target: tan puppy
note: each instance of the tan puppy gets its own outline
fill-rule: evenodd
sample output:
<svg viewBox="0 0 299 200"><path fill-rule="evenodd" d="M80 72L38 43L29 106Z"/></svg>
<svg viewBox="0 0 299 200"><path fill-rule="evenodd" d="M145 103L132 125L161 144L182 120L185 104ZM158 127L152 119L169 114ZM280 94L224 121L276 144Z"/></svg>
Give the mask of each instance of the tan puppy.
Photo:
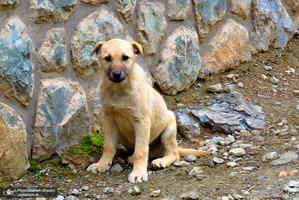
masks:
<svg viewBox="0 0 299 200"><path fill-rule="evenodd" d="M207 155L209 152L190 149L184 149L178 148L176 137L177 127L174 113L167 109L166 105L161 95L148 83L146 73L136 62L138 55L143 56L143 49L141 45L136 42L129 42L118 39L114 39L107 42L101 42L97 44L92 53L96 52L101 64L103 71L100 94L101 101L103 109L104 142L103 155L99 161L89 166L87 170L94 172L104 172L110 169L116 150L117 140L127 148L134 150L134 154L128 158L128 162L133 163L133 170L128 179L131 182L138 182L147 181L148 177L147 169L148 161L148 157L155 158L152 162L152 166L156 168L164 168L170 165L181 156L193 154L198 157Z"/></svg>

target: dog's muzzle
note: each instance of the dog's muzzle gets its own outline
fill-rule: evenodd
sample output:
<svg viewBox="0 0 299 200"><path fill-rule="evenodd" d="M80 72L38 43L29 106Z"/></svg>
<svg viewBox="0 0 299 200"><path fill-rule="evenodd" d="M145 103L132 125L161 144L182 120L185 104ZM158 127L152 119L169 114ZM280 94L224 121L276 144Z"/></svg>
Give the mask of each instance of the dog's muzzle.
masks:
<svg viewBox="0 0 299 200"><path fill-rule="evenodd" d="M127 76L127 73L120 71L113 71L107 74L107 75L110 80L115 83L119 83L125 80Z"/></svg>

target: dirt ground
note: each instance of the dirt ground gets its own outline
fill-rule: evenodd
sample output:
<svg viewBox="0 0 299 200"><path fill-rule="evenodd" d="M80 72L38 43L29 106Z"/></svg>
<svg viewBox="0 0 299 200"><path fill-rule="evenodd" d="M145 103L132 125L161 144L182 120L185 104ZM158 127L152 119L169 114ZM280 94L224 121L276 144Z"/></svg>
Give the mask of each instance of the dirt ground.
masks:
<svg viewBox="0 0 299 200"><path fill-rule="evenodd" d="M258 133L263 139L256 139L253 134L236 138L244 143L251 143L256 147L248 150L247 154L238 161L238 166L231 168L225 164L214 164L212 158L216 156L222 158L224 152L228 151L229 147L220 147L217 155L200 158L190 166L178 168L172 167L163 170L151 171L148 182L137 184L141 190L141 195L132 195L127 191L134 185L127 182L128 174L132 171L132 167L123 162L122 166L124 170L118 174L110 172L96 175L85 171L58 176L57 173L49 173L38 177L31 172L24 176L22 181L16 181L13 185L26 186L53 186L58 187L58 193L66 197L70 195L70 191L75 188L79 190L84 186L88 186L88 190L76 196L80 199L87 198L93 199L97 198L108 199L181 199L180 196L189 192L193 192L201 199L216 199L220 197L237 194L242 196L246 199L291 199L299 197L299 193L286 193L282 190L285 184L292 180L299 180L299 174L282 177L278 176L281 171L291 172L299 169L298 163L294 162L280 166L271 166L269 162L262 162L262 156L271 151L275 151L281 154L291 150L299 154L299 107L299 95L293 92L299 89L299 35L295 35L285 49L271 49L267 52L259 53L253 56L252 61L240 64L237 69L209 77L204 80L199 80L187 91L182 92L175 96L164 96L169 108L173 110L178 109L177 105L181 103L185 107L192 107L206 102L214 98L215 94L205 91L208 86L218 83L241 83L245 86L235 88L252 104L261 106L266 115L266 130ZM211 134L208 129L203 129L201 136L195 139L202 141L218 136L226 136L221 134ZM202 166L202 176L192 177L188 175L189 171L196 166ZM196 143L186 141L178 136L179 144L191 147L196 147ZM276 130L283 129L285 125L289 126L286 134L278 134ZM152 190L161 190L161 194L157 197L151 197ZM276 85L269 80L273 75L281 81ZM242 168L254 165L254 171L247 171ZM233 80L226 76L235 73L238 77ZM273 70L267 71L262 67L266 65L271 66ZM56 166L49 164L49 170L53 172ZM267 76L267 80L261 80L262 73ZM283 121L283 125L278 124ZM67 170L65 166L60 166Z"/></svg>

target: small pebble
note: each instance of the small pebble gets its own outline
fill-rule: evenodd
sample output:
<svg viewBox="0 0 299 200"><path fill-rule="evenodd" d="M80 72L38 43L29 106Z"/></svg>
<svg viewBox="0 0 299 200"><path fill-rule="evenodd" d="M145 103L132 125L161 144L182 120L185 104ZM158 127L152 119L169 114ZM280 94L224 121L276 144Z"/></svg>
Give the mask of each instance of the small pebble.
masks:
<svg viewBox="0 0 299 200"><path fill-rule="evenodd" d="M184 104L180 103L178 103L177 106L179 108L183 108L184 106Z"/></svg>
<svg viewBox="0 0 299 200"><path fill-rule="evenodd" d="M183 167L191 165L191 163L190 162L182 161L177 161L173 163L174 166L179 167Z"/></svg>
<svg viewBox="0 0 299 200"><path fill-rule="evenodd" d="M267 76L263 74L261 76L261 80L263 81L267 79Z"/></svg>
<svg viewBox="0 0 299 200"><path fill-rule="evenodd" d="M89 187L87 186L83 186L82 189L82 191L88 191L89 189Z"/></svg>
<svg viewBox="0 0 299 200"><path fill-rule="evenodd" d="M110 170L113 172L119 173L123 171L123 168L120 166L122 165L116 164L112 166Z"/></svg>
<svg viewBox="0 0 299 200"><path fill-rule="evenodd" d="M273 160L278 158L278 156L277 152L272 152L265 154L262 159L262 162L267 162L265 161Z"/></svg>
<svg viewBox="0 0 299 200"><path fill-rule="evenodd" d="M213 160L215 163L220 164L224 163L224 160L222 158L214 157Z"/></svg>
<svg viewBox="0 0 299 200"><path fill-rule="evenodd" d="M264 65L266 66L263 66L264 69L268 71L272 70L272 67L270 66Z"/></svg>
<svg viewBox="0 0 299 200"><path fill-rule="evenodd" d="M225 163L228 165L226 166L233 167L234 167L238 165L235 161L233 161Z"/></svg>
<svg viewBox="0 0 299 200"><path fill-rule="evenodd" d="M240 81L237 85L238 87L243 88L244 88L244 84L241 82Z"/></svg>
<svg viewBox="0 0 299 200"><path fill-rule="evenodd" d="M241 168L245 171L252 171L257 168L254 166L248 166L246 167Z"/></svg>
<svg viewBox="0 0 299 200"><path fill-rule="evenodd" d="M246 153L245 149L241 148L234 148L236 149L231 149L229 152L229 154L236 155L234 156L240 157L245 155Z"/></svg>
<svg viewBox="0 0 299 200"><path fill-rule="evenodd" d="M220 138L217 143L223 146L226 146L234 142L235 142L235 138L232 136L230 135L224 138Z"/></svg>
<svg viewBox="0 0 299 200"><path fill-rule="evenodd" d="M139 186L135 185L135 187L134 185L132 189L131 187L128 191L131 195L140 195L141 194L141 190Z"/></svg>
<svg viewBox="0 0 299 200"><path fill-rule="evenodd" d="M77 195L80 193L78 189L74 189L70 192L72 193L70 194Z"/></svg>
<svg viewBox="0 0 299 200"><path fill-rule="evenodd" d="M161 194L161 190L159 189L160 190L155 190L151 192L150 196L153 197L157 197Z"/></svg>
<svg viewBox="0 0 299 200"><path fill-rule="evenodd" d="M298 170L293 170L290 172L290 176L293 176L297 174L298 172Z"/></svg>
<svg viewBox="0 0 299 200"><path fill-rule="evenodd" d="M185 160L189 162L193 162L197 160L197 157L194 155L189 155L185 157Z"/></svg>
<svg viewBox="0 0 299 200"><path fill-rule="evenodd" d="M190 171L188 175L191 176L197 176L203 174L203 171L201 167L197 166L195 167Z"/></svg>
<svg viewBox="0 0 299 200"><path fill-rule="evenodd" d="M64 197L62 195L58 195L56 198L56 200L64 200Z"/></svg>
<svg viewBox="0 0 299 200"><path fill-rule="evenodd" d="M279 178L283 178L288 176L289 174L285 171L281 171L278 176Z"/></svg>
<svg viewBox="0 0 299 200"><path fill-rule="evenodd" d="M193 200L201 198L200 197L198 193L199 192L194 191L190 191L190 192L182 194L180 197L182 199L186 199Z"/></svg>
<svg viewBox="0 0 299 200"><path fill-rule="evenodd" d="M274 76L273 75L270 79L271 82L276 85L280 82L280 80Z"/></svg>

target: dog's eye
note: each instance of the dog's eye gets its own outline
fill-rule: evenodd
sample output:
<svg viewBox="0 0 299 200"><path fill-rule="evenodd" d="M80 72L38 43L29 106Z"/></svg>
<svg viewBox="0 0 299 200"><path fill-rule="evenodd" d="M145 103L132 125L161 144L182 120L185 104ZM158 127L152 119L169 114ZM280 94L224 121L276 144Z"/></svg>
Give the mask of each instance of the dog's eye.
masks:
<svg viewBox="0 0 299 200"><path fill-rule="evenodd" d="M110 62L111 61L111 57L109 56L105 57L104 59L106 62Z"/></svg>
<svg viewBox="0 0 299 200"><path fill-rule="evenodd" d="M126 61L130 58L127 56L123 56L122 60L123 58L123 61Z"/></svg>

